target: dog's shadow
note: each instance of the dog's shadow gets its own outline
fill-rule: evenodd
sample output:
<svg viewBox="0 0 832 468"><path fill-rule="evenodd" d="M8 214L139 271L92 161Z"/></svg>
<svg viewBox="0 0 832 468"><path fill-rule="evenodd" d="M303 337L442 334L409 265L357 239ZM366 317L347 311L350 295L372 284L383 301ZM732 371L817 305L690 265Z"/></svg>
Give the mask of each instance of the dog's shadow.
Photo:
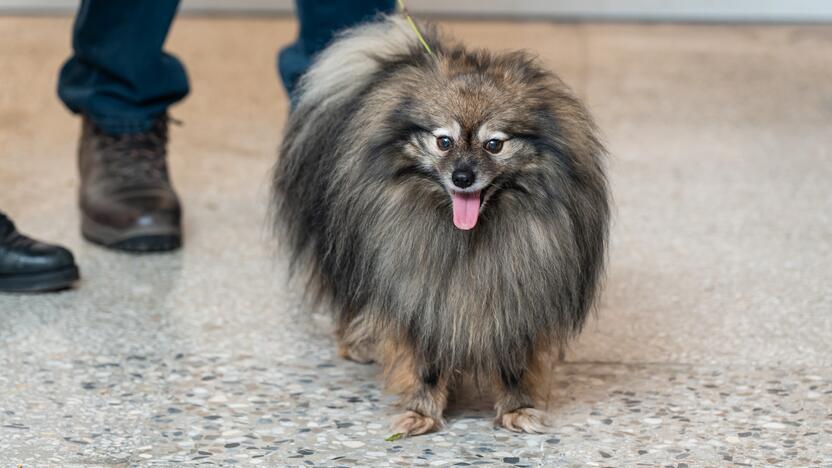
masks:
<svg viewBox="0 0 832 468"><path fill-rule="evenodd" d="M567 355L566 361L553 354L542 393L548 396L538 402L539 408L544 410L556 421L568 421L571 416L579 419L598 406L614 400L618 392L625 392L633 388L639 379L637 372L633 372L635 365L617 365L610 363L586 361L571 361ZM471 379L462 379L449 396L448 405L444 414L449 421L457 419L475 419L492 420L495 416L495 397L488 385L479 385ZM359 364L336 357L333 349L332 361L351 367L349 372L356 378L367 383L382 382L383 376L379 363ZM318 315L316 320L310 322L309 334L321 340L321 346L334 347L333 328L330 317ZM398 396L382 391L382 399L393 405Z"/></svg>
<svg viewBox="0 0 832 468"><path fill-rule="evenodd" d="M614 392L627 390L638 377L626 366L612 366L602 363L579 361L560 361L552 364L548 382L542 392L547 396L537 403L555 420L563 420L576 413L584 414L598 405L602 405L614 398ZM445 414L448 419L475 418L490 419L494 417L494 408L495 398L492 391L477 385L473 382L465 381L456 391L451 394Z"/></svg>

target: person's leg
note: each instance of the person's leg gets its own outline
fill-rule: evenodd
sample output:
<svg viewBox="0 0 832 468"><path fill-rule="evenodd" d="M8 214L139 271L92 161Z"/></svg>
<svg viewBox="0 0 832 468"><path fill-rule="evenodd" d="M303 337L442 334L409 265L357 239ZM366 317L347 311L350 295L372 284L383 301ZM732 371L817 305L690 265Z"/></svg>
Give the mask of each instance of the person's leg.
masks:
<svg viewBox="0 0 832 468"><path fill-rule="evenodd" d="M60 73L58 91L60 98L71 111L85 115L103 130L111 134L143 132L150 129L155 118L165 113L168 107L185 97L189 89L187 76L183 65L173 56L164 52L162 48L178 6L179 0L83 0L77 15L73 32L73 55L64 65Z"/></svg>
<svg viewBox="0 0 832 468"><path fill-rule="evenodd" d="M162 251L176 249L181 245L181 207L169 177L166 161L168 132L167 108L188 94L188 81L184 68L176 58L163 51L164 42L178 7L178 0L83 0L76 19L73 40L74 53L61 70L58 91L61 98L70 110L83 116L82 134L79 147L81 226L83 238L105 247L132 252Z"/></svg>
<svg viewBox="0 0 832 468"><path fill-rule="evenodd" d="M396 0L295 0L299 27L298 39L291 45L281 50L278 56L278 70L287 93L292 96L299 79L310 66L315 56L329 44L335 34L342 30L370 20L380 13L393 13L396 8Z"/></svg>

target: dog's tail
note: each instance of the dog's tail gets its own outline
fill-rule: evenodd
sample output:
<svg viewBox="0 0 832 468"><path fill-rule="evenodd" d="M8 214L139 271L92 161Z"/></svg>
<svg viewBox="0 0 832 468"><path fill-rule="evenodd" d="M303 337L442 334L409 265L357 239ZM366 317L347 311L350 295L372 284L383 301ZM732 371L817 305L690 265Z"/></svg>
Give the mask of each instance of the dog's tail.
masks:
<svg viewBox="0 0 832 468"><path fill-rule="evenodd" d="M376 21L343 31L333 41L317 58L306 74L300 80L298 105L303 106L313 103L327 105L336 103L352 96L368 83L372 81L372 77L382 71L380 65L398 57L413 54L416 49L421 49L422 53L427 53L417 34L405 18L398 15L380 16ZM439 47L436 28L428 25L425 29L424 38L434 50Z"/></svg>

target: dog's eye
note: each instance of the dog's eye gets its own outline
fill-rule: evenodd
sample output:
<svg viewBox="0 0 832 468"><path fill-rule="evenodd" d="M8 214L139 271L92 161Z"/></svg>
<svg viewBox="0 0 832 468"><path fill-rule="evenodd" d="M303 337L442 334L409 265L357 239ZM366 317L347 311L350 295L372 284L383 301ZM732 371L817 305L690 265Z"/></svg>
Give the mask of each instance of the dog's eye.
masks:
<svg viewBox="0 0 832 468"><path fill-rule="evenodd" d="M453 141L450 137L446 136L438 136L436 140L437 147L442 151L447 151L451 149L453 145Z"/></svg>
<svg viewBox="0 0 832 468"><path fill-rule="evenodd" d="M484 145L484 149L490 153L495 154L499 153L502 149L503 145L503 141L496 139L492 139L487 141Z"/></svg>

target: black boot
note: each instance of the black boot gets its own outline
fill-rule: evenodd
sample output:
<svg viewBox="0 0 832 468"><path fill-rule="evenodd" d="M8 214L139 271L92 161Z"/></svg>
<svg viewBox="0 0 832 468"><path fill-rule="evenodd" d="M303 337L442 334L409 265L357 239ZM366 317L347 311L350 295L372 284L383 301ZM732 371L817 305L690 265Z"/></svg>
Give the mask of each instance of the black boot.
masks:
<svg viewBox="0 0 832 468"><path fill-rule="evenodd" d="M164 115L157 118L148 132L117 135L106 134L87 118L83 118L83 126L79 152L79 164L81 179L80 204L82 212L82 234L87 240L113 249L135 252L167 251L179 248L181 244L181 210L179 200L170 181L166 162L167 132L168 118Z"/></svg>
<svg viewBox="0 0 832 468"><path fill-rule="evenodd" d="M0 212L0 292L37 292L58 290L67 288L79 279L79 272L71 252L65 248L43 243L27 237L19 233L10 219Z"/></svg>

